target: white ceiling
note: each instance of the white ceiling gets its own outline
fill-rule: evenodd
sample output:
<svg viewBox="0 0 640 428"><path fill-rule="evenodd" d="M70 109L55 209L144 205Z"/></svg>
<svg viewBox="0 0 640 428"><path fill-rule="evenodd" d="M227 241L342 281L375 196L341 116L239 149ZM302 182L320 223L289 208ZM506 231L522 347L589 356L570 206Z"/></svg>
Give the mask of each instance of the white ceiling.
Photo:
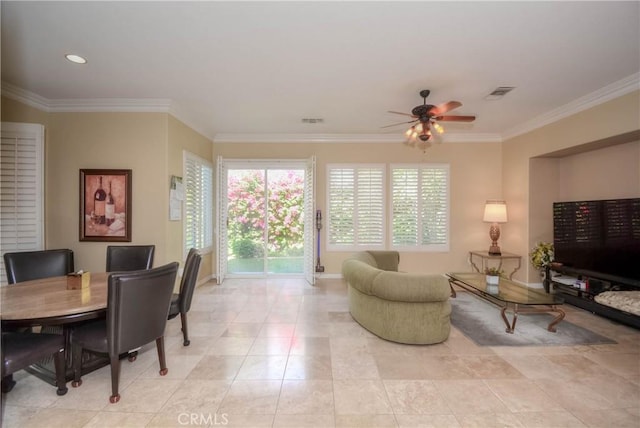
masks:
<svg viewBox="0 0 640 428"><path fill-rule="evenodd" d="M499 140L511 136L639 88L640 64L640 2L395 2L1 2L3 93L55 111L168 111L215 141L230 141L254 134L256 140L303 134L310 138L348 133L370 139L401 138L405 127L380 129L384 125L403 121L405 117L387 113L388 109L408 112L422 101L417 92L430 88L429 103L436 104L456 99L464 104L452 113L478 116L474 124L444 123L448 140ZM483 99L497 86L517 87L498 102ZM65 53L77 53L89 59L87 65L75 65L63 59ZM301 118L324 118L323 124L302 124Z"/></svg>

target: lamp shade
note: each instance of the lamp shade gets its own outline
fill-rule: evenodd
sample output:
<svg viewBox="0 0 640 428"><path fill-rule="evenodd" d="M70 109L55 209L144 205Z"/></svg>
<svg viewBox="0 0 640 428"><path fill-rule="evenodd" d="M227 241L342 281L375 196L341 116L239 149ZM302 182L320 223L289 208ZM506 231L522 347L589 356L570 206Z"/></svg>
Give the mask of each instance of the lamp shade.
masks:
<svg viewBox="0 0 640 428"><path fill-rule="evenodd" d="M507 223L507 215L506 202L503 200L487 200L485 206L483 221L493 223Z"/></svg>

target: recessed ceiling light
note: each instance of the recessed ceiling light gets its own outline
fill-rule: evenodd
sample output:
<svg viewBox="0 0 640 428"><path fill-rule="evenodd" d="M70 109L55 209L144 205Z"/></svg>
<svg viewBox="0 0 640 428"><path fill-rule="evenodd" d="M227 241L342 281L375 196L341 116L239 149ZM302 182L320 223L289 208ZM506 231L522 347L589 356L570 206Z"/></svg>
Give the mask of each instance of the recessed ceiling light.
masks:
<svg viewBox="0 0 640 428"><path fill-rule="evenodd" d="M80 64L84 64L88 62L87 61L84 57L78 55L72 54L66 54L65 57L68 60L74 63Z"/></svg>

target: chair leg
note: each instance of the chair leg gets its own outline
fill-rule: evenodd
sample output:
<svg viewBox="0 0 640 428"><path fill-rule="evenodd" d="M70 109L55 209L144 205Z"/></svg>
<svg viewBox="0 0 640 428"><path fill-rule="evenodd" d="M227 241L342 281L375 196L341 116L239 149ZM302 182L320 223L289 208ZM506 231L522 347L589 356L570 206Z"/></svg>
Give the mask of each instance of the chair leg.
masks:
<svg viewBox="0 0 640 428"><path fill-rule="evenodd" d="M82 354L83 350L82 346L76 345L72 345L72 364L74 376L74 380L72 382L72 387L76 388L82 385L81 375L82 365Z"/></svg>
<svg viewBox="0 0 640 428"><path fill-rule="evenodd" d="M156 339L156 344L159 361L160 365L160 369L159 373L161 376L165 376L168 372L168 369L166 365L166 362L164 350L164 337L162 336Z"/></svg>
<svg viewBox="0 0 640 428"><path fill-rule="evenodd" d="M68 390L66 386L66 369L64 349L54 354L54 360L56 377L57 391L57 395L61 396L66 394Z"/></svg>
<svg viewBox="0 0 640 428"><path fill-rule="evenodd" d="M110 397L110 403L115 404L120 400L120 395L118 391L119 387L120 367L120 362L119 355L115 354L117 355L112 356L110 355L111 376L112 390L112 394Z"/></svg>
<svg viewBox="0 0 640 428"><path fill-rule="evenodd" d="M1 385L1 392L3 393L7 393L11 391L16 384L16 382L13 378L13 374L10 374L2 378Z"/></svg>
<svg viewBox="0 0 640 428"><path fill-rule="evenodd" d="M12 390L15 385L16 387L16 382L13 378L13 373L11 374L6 376L2 378L2 392L8 392Z"/></svg>
<svg viewBox="0 0 640 428"><path fill-rule="evenodd" d="M189 346L190 342L189 338L188 337L188 331L187 314L181 312L180 314L182 327L183 337L183 346Z"/></svg>

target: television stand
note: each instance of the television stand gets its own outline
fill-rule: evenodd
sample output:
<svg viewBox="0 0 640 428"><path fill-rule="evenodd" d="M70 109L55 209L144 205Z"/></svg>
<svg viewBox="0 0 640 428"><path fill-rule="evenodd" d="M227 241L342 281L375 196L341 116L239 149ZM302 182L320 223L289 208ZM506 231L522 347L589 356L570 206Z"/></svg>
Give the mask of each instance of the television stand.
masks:
<svg viewBox="0 0 640 428"><path fill-rule="evenodd" d="M546 276L550 281L555 292L563 297L565 302L621 323L640 329L640 316L597 302L595 297L604 292L629 291L640 291L640 281L618 277L582 269L561 266L555 267L553 271L547 268Z"/></svg>

